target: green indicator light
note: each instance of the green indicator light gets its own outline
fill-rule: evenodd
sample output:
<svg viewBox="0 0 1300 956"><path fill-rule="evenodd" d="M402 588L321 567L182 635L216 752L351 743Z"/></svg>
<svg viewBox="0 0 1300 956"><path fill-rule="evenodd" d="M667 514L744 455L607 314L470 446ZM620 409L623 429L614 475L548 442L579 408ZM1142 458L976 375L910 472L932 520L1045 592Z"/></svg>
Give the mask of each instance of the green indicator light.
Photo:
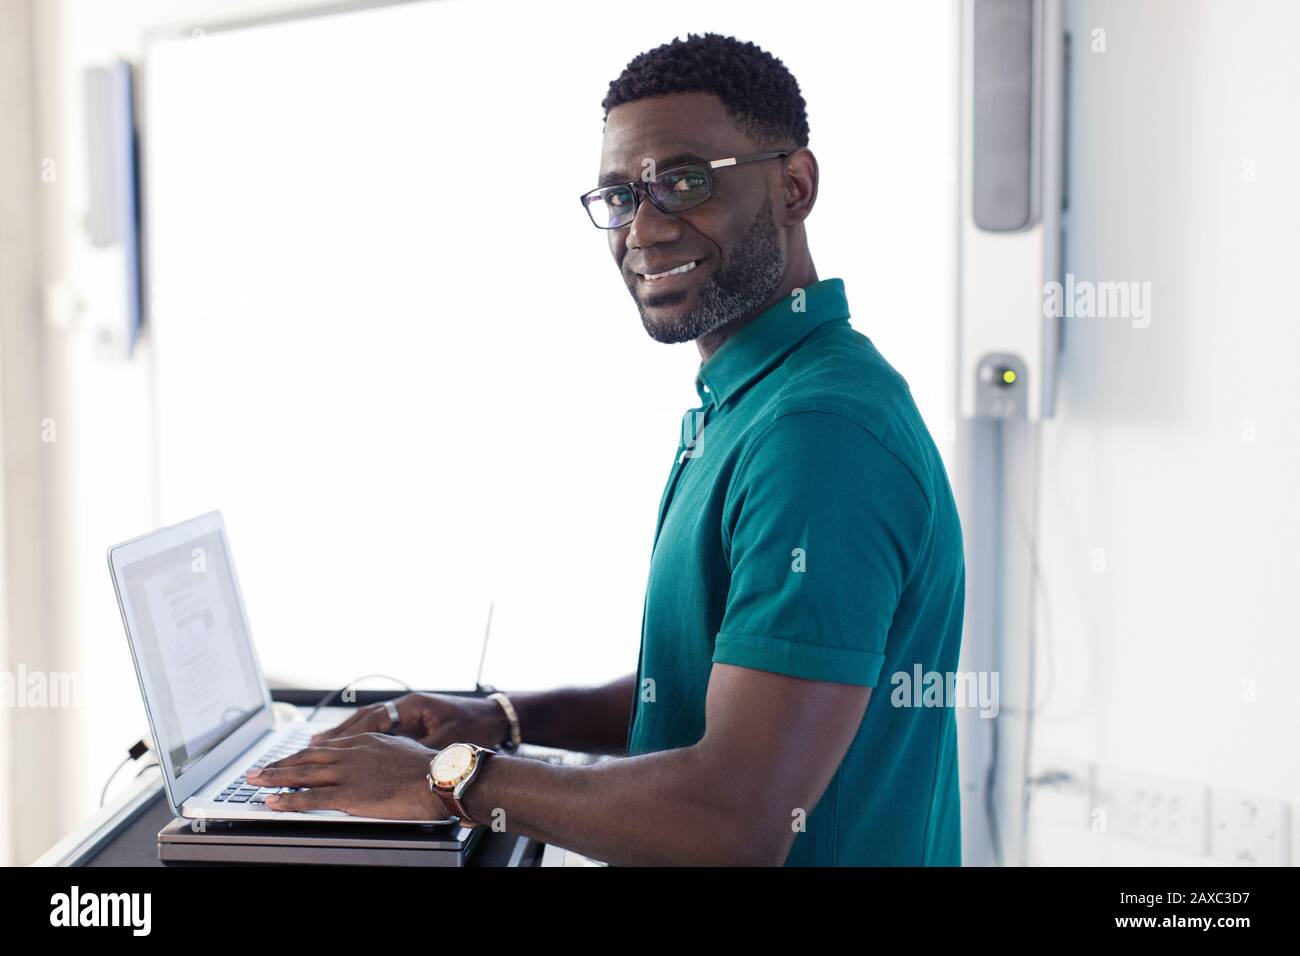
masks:
<svg viewBox="0 0 1300 956"><path fill-rule="evenodd" d="M1006 384L1011 384L1015 382L1017 377L1016 372L1010 369L1007 369L1002 372L1002 381Z"/></svg>

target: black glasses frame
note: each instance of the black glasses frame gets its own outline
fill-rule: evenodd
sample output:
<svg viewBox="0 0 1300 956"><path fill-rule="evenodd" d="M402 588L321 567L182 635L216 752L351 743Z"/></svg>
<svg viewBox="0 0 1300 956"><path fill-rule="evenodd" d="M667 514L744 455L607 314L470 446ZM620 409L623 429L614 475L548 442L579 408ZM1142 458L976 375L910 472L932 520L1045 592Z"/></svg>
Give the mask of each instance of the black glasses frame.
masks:
<svg viewBox="0 0 1300 956"><path fill-rule="evenodd" d="M630 225L634 220L643 198L651 202L654 207L669 216L699 206L713 197L712 170L787 157L793 151L769 151L708 161L680 164L659 172L653 180L611 184L588 191L579 197L582 204L592 222L597 228L607 230L624 228ZM656 200L650 188L651 183L666 175L684 171L697 171L702 173L706 179L707 194L700 199L691 201L674 209L667 209L661 202ZM590 204L596 198L618 189L631 189L633 197L632 209L627 221L619 225L600 225L591 211Z"/></svg>

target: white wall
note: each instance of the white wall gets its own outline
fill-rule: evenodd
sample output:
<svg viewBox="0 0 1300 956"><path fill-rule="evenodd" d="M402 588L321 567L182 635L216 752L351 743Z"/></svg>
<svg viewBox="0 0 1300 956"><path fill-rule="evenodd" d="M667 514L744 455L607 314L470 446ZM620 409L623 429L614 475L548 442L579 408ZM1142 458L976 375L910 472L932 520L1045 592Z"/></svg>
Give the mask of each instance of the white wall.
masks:
<svg viewBox="0 0 1300 956"><path fill-rule="evenodd" d="M34 632L42 625L40 575L44 565L25 544L42 534L39 500L42 449L39 432L40 374L33 356L39 353L39 337L31 320L36 291L36 251L30 241L37 218L36 201L35 108L31 5L5 0L0 3L0 121L5 131L0 140L0 670L7 690L19 664L26 664ZM33 727L26 714L7 705L0 705L0 824L13 819L23 809L24 797L13 785L20 777L13 740ZM10 826L0 825L0 861L12 857L14 836Z"/></svg>
<svg viewBox="0 0 1300 956"><path fill-rule="evenodd" d="M1121 318L1067 320L1059 418L1043 427L1039 691L1055 688L1035 730L1035 770L1095 768L1100 790L1112 793L1109 835L1092 836L1074 803L1069 824L1048 813L1031 834L1034 862L1197 863L1207 858L1167 848L1153 830L1175 815L1152 804L1152 793L1183 794L1182 805L1207 792L1218 812L1235 820L1242 791L1269 817L1282 799L1300 807L1300 716L1292 681L1300 666L1293 597L1300 570L1300 382L1294 368L1300 349L1300 316L1288 285L1300 248L1300 130L1294 115L1300 68L1293 49L1300 9L1287 2L1088 1L1067 5L1074 50L1067 269L1081 279L1150 282L1152 310L1149 328ZM1115 836L1133 822L1118 811L1141 805L1143 839ZM1095 29L1105 30L1106 52L1090 51ZM1049 792L1035 802L1045 809L1056 799Z"/></svg>
<svg viewBox="0 0 1300 956"><path fill-rule="evenodd" d="M145 161L157 349L161 520L167 524L219 504L230 524L267 673L306 686L328 686L379 668L419 686L472 687L487 602L497 602L486 678L507 687L604 680L634 667L654 513L699 359L692 347L665 349L648 342L599 234L577 210L576 195L594 180L601 128L592 105L630 54L665 39L636 6L571 4L564 23L599 22L624 45L579 43L559 62L538 37L558 38L553 10L533 4L497 4L515 28L494 37L491 60L465 39L483 24L483 3L420 3L159 42L145 65ZM884 249L910 246L901 266L919 278L933 263L918 249L949 221L943 157L950 140L942 36L926 37L916 16L891 22L852 8L825 7L823 27L845 50L857 35L902 31L912 42L908 68L930 82L892 117L911 134L908 154L879 150L880 127L853 119L865 100L901 68L900 53L859 70L825 70L813 55L813 37L780 37L781 5L714 3L695 24L750 36L784 56L807 88L827 185L810 228L823 275L844 275L862 328L889 339L922 375L916 389L933 409L946 397L929 350L943 335L943 282L923 286L935 304L877 270ZM909 183L907 207L882 213L873 201L893 178ZM858 190L853 158L869 156L876 187Z"/></svg>
<svg viewBox="0 0 1300 956"><path fill-rule="evenodd" d="M83 669L88 700L57 747L64 798L26 815L15 853L29 860L93 808L100 786L127 745L146 728L103 558L105 547L181 514L166 514L155 465L152 363L166 360L148 337L131 363L104 358L95 345L96 328L117 324L119 294L106 253L89 248L80 223L86 207L81 70L115 56L142 57L145 31L158 25L189 26L301 7L295 3L182 0L117 0L111 5L84 0L41 3L42 154L58 158L60 186L44 198L45 270L61 297L82 307L51 311L45 364L60 436L55 452L56 507L51 517L53 623L48 646ZM858 328L868 333L908 378L938 437L948 436L952 247L942 224L952 221L955 51L952 11L938 0L928 6L834 5L842 24L832 37L815 25L806 35L788 26L748 30L750 4L726 3L692 7L699 17L656 32L648 26L608 53L607 67L597 75L557 75L566 96L587 96L564 121L565 135L590 137L591 163L580 173L593 176L598 151L599 99L625 59L677 31L725 30L751 38L785 58L803 84L824 177L819 208L809 226L820 274L845 276ZM640 477L635 501L604 500L599 508L616 509L618 531L641 527L640 539L627 546L628 606L616 633L577 633L565 655L529 655L525 630L494 646L488 678L506 687L551 682L569 662L606 661L609 675L634 667L640 595L655 507L680 412L694 402L688 346L662 358L674 399L662 399L663 427L641 447L627 446L610 466ZM258 634L275 594L272 560L245 546L258 530L232 520L234 539ZM561 15L553 3L519 16L531 17L537 43L556 45L555 68L564 67L573 22L588 22L607 6L575 5ZM640 334L636 317L607 262L601 301L618 310L619 340L631 344ZM466 25L484 8L483 23L500 21L485 2L445 4ZM603 643L624 647L628 664L615 668L595 650ZM545 610L552 633L563 632L565 606L559 598ZM825 109L851 88L863 91L851 108ZM356 668L340 657L335 669L319 664L340 682ZM321 422L286 420L287 440ZM642 4L626 4L619 14L644 25ZM201 507L224 503L182 488L172 501L204 496ZM851 54L826 56L831 39L851 47ZM350 423L344 440L368 434L365 423ZM663 383L642 378L636 384L664 396ZM511 623L503 606L499 623L506 635ZM588 668L579 677L608 676ZM865 130L871 147L856 146ZM596 236L593 257L605 256ZM214 282L225 282L216 264ZM47 760L29 752L20 759Z"/></svg>
<svg viewBox="0 0 1300 956"><path fill-rule="evenodd" d="M1082 279L1150 281L1154 314L1146 330L1117 319L1068 321L1059 416L1044 427L1038 689L1055 688L1035 728L1035 772L1061 767L1108 784L1125 774L1174 792L1236 791L1300 804L1296 709L1288 681L1300 663L1288 599L1297 570L1298 388L1290 366L1300 335L1287 280L1298 250L1300 141L1287 111L1300 71L1290 49L1300 12L1287 2L1081 2L1066 4L1075 44L1069 269ZM65 0L37 3L41 92L37 153L58 160L58 182L42 192L45 271L85 309L51 312L44 357L51 411L60 428L51 459L49 661L78 661L90 699L55 750L20 752L30 767L57 759L64 788L27 816L15 834L14 859L29 860L90 809L120 750L145 728L104 564L103 547L152 526L159 514L151 457L151 342L131 364L98 357L92 331L116 320L111 265L85 241L81 69L117 55L139 58L145 29L293 9L300 4L219 0ZM904 239L890 225L950 201L949 150L915 154L917 114L897 93L906 82L884 83L862 103L862 123L881 131L878 150L846 157L831 120L816 115L821 91L888 61L928 98L951 89L953 63L923 58L926 11L913 18L883 4L859 37L859 56L823 59L809 77L800 69L822 38L764 37L800 74L813 111L813 140L826 176L818 218L845 198L849 178L866 193L870 214L845 244L823 243L824 226L811 224L822 274L860 272L849 286L859 323L911 379L936 431L945 436L943 386L952 376L935 363L949 309L950 242L935 235ZM1042 791L1035 799L1032 862L1208 862L1145 840L1087 831L1092 801ZM1088 51L1095 28L1106 29L1106 53ZM1255 702L1243 702L1242 680L1255 681ZM1093 571L1097 549L1104 550L1105 572ZM265 586L244 573L246 591Z"/></svg>
<svg viewBox="0 0 1300 956"><path fill-rule="evenodd" d="M54 163L55 178L40 190L41 218L39 238L47 287L43 361L47 415L55 422L57 439L46 447L49 506L45 546L49 568L49 625L26 665L36 670L72 669L81 680L84 705L72 713L49 712L46 719L59 733L50 745L18 736L14 762L40 780L39 795L10 826L14 828L13 862L30 861L96 807L100 789L128 745L147 731L106 568L105 547L153 525L155 515L148 341L133 363L106 360L101 354L97 330L122 324L116 252L91 248L82 225L87 208L85 120L82 69L119 57L139 58L146 28L189 15L197 18L248 15L295 4L214 0L96 3L87 0L34 3L38 88L37 155Z"/></svg>
<svg viewBox="0 0 1300 956"><path fill-rule="evenodd" d="M1038 689L1055 688L1036 727L1034 770L1095 771L1103 785L1126 774L1173 791L1234 791L1300 803L1296 710L1288 681L1300 661L1287 599L1297 572L1297 383L1290 367L1300 335L1286 281L1297 252L1299 140L1286 111L1300 71L1290 49L1300 12L1284 2L1083 2L1066 4L1075 44L1069 269L1082 279L1150 281L1154 300L1151 327L1137 330L1123 320L1069 320L1059 416L1044 427ZM51 450L54 508L51 513L51 659L78 661L90 697L57 751L20 753L28 762L59 759L66 788L27 816L15 837L14 858L29 860L90 809L121 748L143 730L143 719L104 565L103 547L149 527L158 517L151 444L150 341L131 364L100 359L92 335L117 296L102 253L88 248L79 222L85 208L80 70L115 55L140 57L146 28L294 9L295 3L182 0L37 3L42 87L38 152L59 163L57 188L42 191L46 272L85 304L80 316L51 312L44 363L60 439ZM776 37L766 41L796 67L813 110L813 144L824 165L823 209L842 201L848 178L865 190L871 212L853 240L832 247L812 223L822 274L860 272L850 289L859 323L910 378L939 435L947 434L942 386L951 376L932 361L944 338L951 259L947 238L897 239L890 225L949 201L948 152L913 154L917 117L892 82L864 100L862 122L881 131L878 151L846 158L831 121L815 112L821 90L890 61L929 97L952 86L951 64L911 54L923 47L924 24L882 6L854 58L826 58L806 79L799 65L821 38ZM1044 791L1035 797L1032 862L1208 862L1140 839L1088 833L1090 803ZM1094 28L1106 29L1106 53L1088 51ZM1255 681L1255 703L1242 700L1242 680ZM1093 571L1096 549L1104 549L1105 572ZM264 587L245 573L245 590Z"/></svg>

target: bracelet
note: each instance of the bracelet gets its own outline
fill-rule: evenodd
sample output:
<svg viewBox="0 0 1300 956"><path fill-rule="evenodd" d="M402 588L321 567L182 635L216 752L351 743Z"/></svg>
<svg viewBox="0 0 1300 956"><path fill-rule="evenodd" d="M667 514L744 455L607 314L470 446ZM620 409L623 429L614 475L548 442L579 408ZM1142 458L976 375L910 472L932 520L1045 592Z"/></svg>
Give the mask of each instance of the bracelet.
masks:
<svg viewBox="0 0 1300 956"><path fill-rule="evenodd" d="M513 704L505 694L500 692L496 692L488 695L488 699L494 700L501 706L507 717L510 727L509 745L512 749L520 747L522 739L519 720Z"/></svg>

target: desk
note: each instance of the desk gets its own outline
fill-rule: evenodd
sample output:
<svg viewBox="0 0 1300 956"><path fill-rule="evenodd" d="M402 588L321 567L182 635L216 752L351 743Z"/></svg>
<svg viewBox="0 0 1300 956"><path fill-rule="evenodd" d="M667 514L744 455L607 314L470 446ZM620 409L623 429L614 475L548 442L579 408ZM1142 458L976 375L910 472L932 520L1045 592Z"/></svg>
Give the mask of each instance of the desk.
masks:
<svg viewBox="0 0 1300 956"><path fill-rule="evenodd" d="M160 867L164 865L158 858L157 832L172 819L161 779L151 775L134 782L96 814L57 843L34 864L38 866L135 867ZM469 858L469 867L523 867L543 865L544 846L519 834L484 832ZM274 691L273 700L312 707L325 695L326 691ZM356 706L393 698L396 694L390 691L357 691ZM560 865L554 853L547 857L546 865Z"/></svg>

